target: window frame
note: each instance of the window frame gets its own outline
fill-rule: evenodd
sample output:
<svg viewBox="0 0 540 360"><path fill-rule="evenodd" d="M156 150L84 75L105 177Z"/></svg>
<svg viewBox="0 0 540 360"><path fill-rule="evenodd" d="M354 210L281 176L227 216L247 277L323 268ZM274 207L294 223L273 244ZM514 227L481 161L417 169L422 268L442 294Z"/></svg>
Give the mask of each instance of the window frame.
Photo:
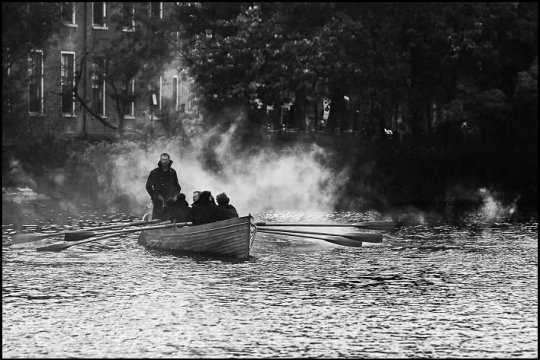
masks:
<svg viewBox="0 0 540 360"><path fill-rule="evenodd" d="M122 19L124 20L126 24L129 20L131 23L130 27L123 25L122 27L122 31L125 32L134 32L135 30L135 8L134 3L128 2L123 2L122 5L122 16L125 16L124 9L125 6L130 6L131 12L131 18L129 19Z"/></svg>
<svg viewBox="0 0 540 360"><path fill-rule="evenodd" d="M152 13L152 4L159 4L159 16L156 18L161 19L163 19L163 2L149 2L149 17L151 18L155 18Z"/></svg>
<svg viewBox="0 0 540 360"><path fill-rule="evenodd" d="M106 8L107 10L107 4L106 2L102 2L103 19L103 23L99 24L94 23L95 18L94 13L97 2L93 2L91 3L92 7L92 25L93 29L104 30L108 30L107 23L107 13Z"/></svg>
<svg viewBox="0 0 540 360"><path fill-rule="evenodd" d="M61 51L61 56L60 81L61 91L63 95L63 88L64 82L63 83L65 67L64 60L64 55L73 55L72 62L73 67L72 70L72 90L75 86L76 65L75 56L75 52L71 51ZM63 96L61 98L61 111L63 117L73 117L75 114L75 106L76 104L74 96L72 91L72 106L71 112L63 112Z"/></svg>
<svg viewBox="0 0 540 360"><path fill-rule="evenodd" d="M134 100L130 102L130 113L128 114L123 114L124 119L135 119L135 102ZM130 94L134 95L135 91L135 78L132 78L130 81L131 89Z"/></svg>
<svg viewBox="0 0 540 360"><path fill-rule="evenodd" d="M178 111L179 109L179 79L178 75L173 75L172 80L172 92L173 96L174 106L175 111Z"/></svg>
<svg viewBox="0 0 540 360"><path fill-rule="evenodd" d="M28 114L31 116L44 116L44 54L43 50L39 50L30 50L29 55L28 72L30 72L30 61L33 66L34 62L33 54L40 54L40 58L41 62L40 67L41 72L39 82L39 100L38 98L39 107L38 111L34 111L30 110L30 100L31 96L30 91L30 87L31 81L29 76L27 93L28 97Z"/></svg>
<svg viewBox="0 0 540 360"><path fill-rule="evenodd" d="M61 12L63 15L63 9L65 5L66 4L71 4L71 22L67 22L62 16L62 19L61 19L65 26L70 27L78 27L78 25L76 21L76 2L65 2L65 3L61 3Z"/></svg>
<svg viewBox="0 0 540 360"><path fill-rule="evenodd" d="M102 118L106 118L106 88L105 75L104 77L105 70L97 63L92 61L91 66L96 69L96 74L99 69L102 69L101 84L100 84L102 88L101 105L102 103L101 109L97 112ZM94 81L91 77L92 100L93 102L94 98L94 94L93 93L94 89L93 84L94 86ZM99 80L99 76L97 73L96 76L98 76L98 80ZM93 112L94 111L96 110L92 108ZM92 76L92 74L89 75ZM91 73L93 72L92 70Z"/></svg>
<svg viewBox="0 0 540 360"><path fill-rule="evenodd" d="M161 112L162 108L162 89L163 77L164 76L160 75L159 80L159 100L158 98L159 105L159 109Z"/></svg>

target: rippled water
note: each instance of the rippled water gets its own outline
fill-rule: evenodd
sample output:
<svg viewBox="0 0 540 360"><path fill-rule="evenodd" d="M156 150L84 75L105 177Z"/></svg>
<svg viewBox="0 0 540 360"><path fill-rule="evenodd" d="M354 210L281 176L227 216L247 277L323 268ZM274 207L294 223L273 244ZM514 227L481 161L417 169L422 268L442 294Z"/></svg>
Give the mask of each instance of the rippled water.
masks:
<svg viewBox="0 0 540 360"><path fill-rule="evenodd" d="M418 225L404 228L392 234L385 234L383 245L349 248L315 240L288 238L281 235L258 234L250 260L241 262L198 256L180 256L149 251L137 245L134 234L73 247L60 253L36 252L34 248L52 240L17 247L4 244L2 255L2 357L385 357L538 357L538 224L536 219L518 223L502 222L486 224L473 219L461 227ZM365 214L345 213L330 214L267 213L254 215L258 221L329 221L352 222L366 220ZM3 235L7 240L12 229L4 225Z"/></svg>

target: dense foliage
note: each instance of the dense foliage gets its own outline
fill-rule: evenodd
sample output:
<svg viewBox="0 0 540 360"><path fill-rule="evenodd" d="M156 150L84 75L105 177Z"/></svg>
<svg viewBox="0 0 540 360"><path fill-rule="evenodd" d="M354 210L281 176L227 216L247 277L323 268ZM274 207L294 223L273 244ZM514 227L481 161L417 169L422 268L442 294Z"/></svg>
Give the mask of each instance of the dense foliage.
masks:
<svg viewBox="0 0 540 360"><path fill-rule="evenodd" d="M332 133L336 127L357 130L351 122L352 117L359 117L373 130L362 132L361 143L345 142L358 150L354 159L357 179L365 175L372 182L368 190L387 194L396 202L447 199L456 187L478 188L484 186L521 194L529 201L537 201L537 26L538 4L533 2L455 3L303 3L205 3L180 9L178 18L184 42L181 51L197 87L201 106L211 112L232 104L242 104L255 108L260 104L277 106L293 101L301 108L304 102L327 97L331 99L332 108L326 129ZM400 142L377 140L385 127L392 127ZM367 174L359 170L373 161L374 172ZM349 191L359 191L352 182ZM298 125L302 130L300 111Z"/></svg>
<svg viewBox="0 0 540 360"><path fill-rule="evenodd" d="M183 37L182 54L199 88L202 103L207 107L217 108L225 104L236 103L253 104L256 98L268 105L325 97L332 99L335 118L342 118L346 104L345 95L351 100L348 106L371 118L380 126L399 109L413 132L431 130L431 105L436 104L440 116L451 121L467 122L473 131L485 131L485 118L500 117L534 99L525 100L518 89L535 89L534 74L537 64L537 3L332 3L264 3L257 5L242 3L204 3L200 6L180 7L178 18ZM427 123L428 128L423 130L421 123Z"/></svg>

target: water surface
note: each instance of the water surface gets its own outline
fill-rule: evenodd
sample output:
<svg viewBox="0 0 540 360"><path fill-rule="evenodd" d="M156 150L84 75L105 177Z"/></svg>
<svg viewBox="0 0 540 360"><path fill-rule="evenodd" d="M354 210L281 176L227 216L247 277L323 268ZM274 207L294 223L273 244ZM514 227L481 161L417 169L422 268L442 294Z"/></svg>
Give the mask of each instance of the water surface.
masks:
<svg viewBox="0 0 540 360"><path fill-rule="evenodd" d="M344 247L317 240L290 238L279 235L258 234L249 260L233 261L202 256L180 256L147 250L136 244L137 234L132 234L74 247L59 253L36 252L34 247L57 241L53 239L17 247L9 245L10 225L3 225L2 280L2 351L4 357L194 357L425 357L446 358L538 357L538 225L537 220L485 223L474 217L459 227L442 224L434 226L421 225L406 227L385 236L383 245L358 248ZM313 221L352 222L369 220L367 213L273 213L253 214L260 221Z"/></svg>

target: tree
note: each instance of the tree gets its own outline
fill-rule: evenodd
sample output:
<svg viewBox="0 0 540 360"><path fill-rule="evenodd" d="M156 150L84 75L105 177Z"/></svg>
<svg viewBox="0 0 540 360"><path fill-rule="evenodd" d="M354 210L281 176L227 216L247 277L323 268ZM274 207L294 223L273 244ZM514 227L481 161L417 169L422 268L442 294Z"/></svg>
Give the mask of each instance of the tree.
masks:
<svg viewBox="0 0 540 360"><path fill-rule="evenodd" d="M351 110L364 115L365 120L381 131L383 126L395 126L399 110L413 133L432 132L433 116L437 115L438 120L451 119L481 127L481 131L490 131L490 123L481 119L508 118L513 101L513 92L517 74L529 68L536 55L537 5L528 3L406 3L400 4L378 3L263 3L255 6L241 3L221 5L222 11L217 11L211 3L184 9L180 18L182 35L186 39L181 48L181 53L195 81L205 106L215 108L230 103L281 105L293 101L300 108L307 99L329 97L332 101L328 130L338 126L350 127Z"/></svg>

